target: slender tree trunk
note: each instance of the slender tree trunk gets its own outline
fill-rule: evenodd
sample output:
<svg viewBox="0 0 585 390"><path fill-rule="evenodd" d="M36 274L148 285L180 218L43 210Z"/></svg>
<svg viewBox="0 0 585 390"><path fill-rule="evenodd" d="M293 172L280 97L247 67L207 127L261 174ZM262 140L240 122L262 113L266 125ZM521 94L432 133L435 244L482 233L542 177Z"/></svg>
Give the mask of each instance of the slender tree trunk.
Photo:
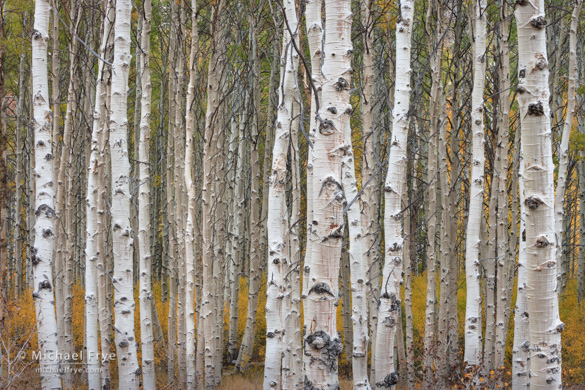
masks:
<svg viewBox="0 0 585 390"><path fill-rule="evenodd" d="M518 97L522 130L521 144L525 163L524 176L526 215L525 213L526 235L527 274L526 289L528 314L531 319L529 323L529 335L530 345L539 347L530 350L530 389L550 389L562 387L561 370L561 332L565 326L559 319L557 270L555 259L554 200L554 186L549 103L549 98L544 1L540 0L534 3L524 3L518 6L515 13L518 27L519 61L519 74Z"/></svg>
<svg viewBox="0 0 585 390"><path fill-rule="evenodd" d="M143 19L141 37L141 50L142 74L140 78L141 84L141 93L138 156L138 221L139 277L140 325L141 337L143 389L152 389L156 388L154 344L152 304L154 300L152 289L152 257L150 239L150 178L151 174L149 161L151 102L152 88L150 74L150 43L151 21L151 0L145 0L143 4Z"/></svg>
<svg viewBox="0 0 585 390"><path fill-rule="evenodd" d="M565 191L568 184L567 171L569 163L569 141L575 112L576 82L577 67L576 60L577 32L583 0L577 0L572 12L569 34L569 53L568 76L567 109L561 138L561 142L558 156L559 162L557 186L556 187L554 205L555 215L556 255L557 277L559 285L557 291L559 294L564 292L566 283L566 276L563 270L563 253L562 246L563 236L569 232L563 231L564 203Z"/></svg>
<svg viewBox="0 0 585 390"><path fill-rule="evenodd" d="M518 288L514 320L514 331L512 365L512 385L513 389L530 389L530 361L529 356L530 346L528 328L529 318L527 308L527 277L526 226L524 216L526 213L525 207L524 180L524 163L520 155L518 178L520 209L513 212L520 212L520 228L518 258ZM518 140L520 128L516 129ZM519 141L515 144L519 147Z"/></svg>
<svg viewBox="0 0 585 390"><path fill-rule="evenodd" d="M288 233L287 210L285 188L286 190L288 148L290 140L291 125L293 120L293 99L297 97L296 79L298 56L293 46L298 47L298 25L294 0L285 0L284 5L285 16L281 64L281 78L279 92L278 116L275 125L276 130L273 148L269 193L267 225L269 257L268 261L266 319L267 336L266 341L266 352L264 378L264 388L281 389L282 341L282 334L284 329L283 308L283 299L278 297L285 292L284 279L289 260L287 238Z"/></svg>
<svg viewBox="0 0 585 390"><path fill-rule="evenodd" d="M100 195L99 182L100 171L103 167L99 163L103 128L105 121L104 99L107 93L104 80L104 64L101 60L98 65L98 73L96 82L95 99L90 151L90 160L88 168L86 213L87 217L86 238L85 293L85 316L86 320L85 333L85 344L87 353L88 373L88 385L90 390L96 390L101 388L99 348L98 315L98 275L99 270L98 261L102 249L97 245L99 236L104 233L99 230L104 226L98 223L98 199ZM100 56L104 58L109 43L110 31L113 25L111 17L113 13L113 4L108 2L102 29L103 29L102 40L100 47Z"/></svg>
<svg viewBox="0 0 585 390"><path fill-rule="evenodd" d="M258 148L259 144L259 122L261 111L260 79L261 63L258 53L258 42L256 26L252 20L250 24L251 32L251 50L253 73L251 104L250 105L254 109L252 117L252 129L250 146L251 182L251 190L250 200L251 204L250 225L250 261L248 283L248 300L246 325L236 364L237 371L246 371L253 353L259 286L260 288L260 261L262 257L260 232L263 224L260 219L261 208L260 193L260 165ZM269 95L267 121L271 121L272 85L275 78L275 69L274 65L271 70L269 85L270 90Z"/></svg>
<svg viewBox="0 0 585 390"><path fill-rule="evenodd" d="M396 30L397 53L396 62L395 103L393 111L393 127L392 138L390 142L389 163L384 189L385 207L384 227L385 237L385 258L378 319L377 337L378 343L375 352L376 376L375 380L376 388L381 389L395 385L398 381L398 375L394 369L395 365L393 353L396 330L396 326L402 326L398 322L401 303L400 296L400 286L402 282L402 277L404 237L402 225L405 205L403 201L406 195L407 151L408 140L410 99L410 58L411 36L414 12L414 1L402 0L400 4L400 13L401 17L397 19Z"/></svg>
<svg viewBox="0 0 585 390"><path fill-rule="evenodd" d="M35 163L34 167L35 181L35 212L36 216L35 229L35 239L31 261L33 265L34 290L33 295L35 303L38 337L40 350L45 358L40 360L40 368L44 371L41 382L43 390L61 389L61 379L59 373L59 362L56 358L50 359L51 354L58 353L57 323L55 315L55 298L53 288L52 267L55 225L56 217L53 202L54 195L53 190L54 175L53 170L53 143L51 139L51 113L49 105L49 98L47 64L47 52L50 5L48 1L38 0L35 3L34 30L32 41L32 91L34 110L34 145Z"/></svg>
<svg viewBox="0 0 585 390"><path fill-rule="evenodd" d="M5 68L5 57L4 8L4 1L0 1L0 103L0 324L3 327L6 316L6 304L10 299L10 295L7 272L8 270L8 220L7 216L8 208L8 176L7 153L8 140L7 133L7 127L5 121L5 82L4 78Z"/></svg>
<svg viewBox="0 0 585 390"><path fill-rule="evenodd" d="M112 77L112 96L110 124L110 141L112 164L112 208L112 227L114 262L114 290L116 291L114 308L115 314L115 338L118 361L119 382L121 387L129 390L138 389L140 374L137 358L134 331L134 308L132 250L133 243L130 228L130 191L129 184L130 166L128 157L127 138L127 101L128 75L130 64L130 38L131 2L127 0L116 0L116 7L114 59Z"/></svg>
<svg viewBox="0 0 585 390"><path fill-rule="evenodd" d="M469 216L467 221L466 238L466 280L467 296L465 318L465 349L464 360L467 365L466 370L475 370L479 365L482 354L481 319L481 302L479 248L480 238L480 221L483 211L484 185L484 167L485 163L484 146L485 139L484 132L484 123L483 96L485 77L486 59L487 17L485 0L479 0L474 3L475 9L475 16L473 36L473 63L474 75L473 80L471 124L472 128L472 141Z"/></svg>

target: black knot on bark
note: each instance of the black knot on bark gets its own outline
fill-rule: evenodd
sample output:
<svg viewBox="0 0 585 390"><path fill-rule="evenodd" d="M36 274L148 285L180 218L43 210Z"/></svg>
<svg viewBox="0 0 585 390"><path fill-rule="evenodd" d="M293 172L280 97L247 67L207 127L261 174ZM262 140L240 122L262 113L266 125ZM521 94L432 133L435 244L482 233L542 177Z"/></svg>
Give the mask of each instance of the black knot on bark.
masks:
<svg viewBox="0 0 585 390"><path fill-rule="evenodd" d="M120 348L124 348L128 347L129 344L128 343L126 340L124 340L120 342L119 345Z"/></svg>
<svg viewBox="0 0 585 390"><path fill-rule="evenodd" d="M337 108L334 106L330 106L332 107L328 107L327 110L328 111L333 114L337 114Z"/></svg>
<svg viewBox="0 0 585 390"><path fill-rule="evenodd" d="M521 86L518 86L517 88L517 92L520 94L522 94L526 92L526 91L525 87Z"/></svg>
<svg viewBox="0 0 585 390"><path fill-rule="evenodd" d="M50 284L49 280L44 280L39 283L39 290L48 289L46 290L52 291L51 282Z"/></svg>
<svg viewBox="0 0 585 390"><path fill-rule="evenodd" d="M565 325L562 321L558 326L557 324L556 331L557 333L561 333L564 329Z"/></svg>
<svg viewBox="0 0 585 390"><path fill-rule="evenodd" d="M528 105L528 115L539 116L543 116L544 114L544 109L543 105L541 101L540 101L536 103L532 103Z"/></svg>
<svg viewBox="0 0 585 390"><path fill-rule="evenodd" d="M56 216L55 212L51 207L46 204L41 204L37 209L35 213L35 214L38 218L43 212L47 218L51 218Z"/></svg>
<svg viewBox="0 0 585 390"><path fill-rule="evenodd" d="M42 232L42 237L44 238L48 238L54 235L51 229L49 228L47 229L43 229Z"/></svg>
<svg viewBox="0 0 585 390"><path fill-rule="evenodd" d="M542 235L536 238L536 247L541 248L543 248L549 245L550 243L546 237L547 236Z"/></svg>
<svg viewBox="0 0 585 390"><path fill-rule="evenodd" d="M545 16L539 16L535 18L533 18L530 22L531 26L538 29L542 29L546 27L547 23L545 18L543 17Z"/></svg>
<svg viewBox="0 0 585 390"><path fill-rule="evenodd" d="M320 134L325 135L329 135L333 134L335 128L334 124L331 120L327 119L324 120L320 122L319 130Z"/></svg>
<svg viewBox="0 0 585 390"><path fill-rule="evenodd" d="M273 338L275 337L275 333L273 332L267 332L266 337L269 338Z"/></svg>
<svg viewBox="0 0 585 390"><path fill-rule="evenodd" d="M520 70L519 73L519 78L525 78L526 74L526 69L524 68Z"/></svg>
<svg viewBox="0 0 585 390"><path fill-rule="evenodd" d="M348 88L349 87L349 83L348 82L345 78L341 77L339 77L337 82L334 84L336 91L340 92Z"/></svg>
<svg viewBox="0 0 585 390"><path fill-rule="evenodd" d="M318 282L309 290L309 294L312 292L322 295L327 294L333 297L335 297L329 285L323 282Z"/></svg>
<svg viewBox="0 0 585 390"><path fill-rule="evenodd" d="M532 195L525 200L525 204L530 210L534 210L537 209L540 205L544 203L541 199L537 196ZM525 232L522 233L525 234Z"/></svg>
<svg viewBox="0 0 585 390"><path fill-rule="evenodd" d="M392 372L392 373L385 377L383 381L381 382L376 383L376 386L389 388L396 385L398 383L399 377L398 379L398 375L396 372Z"/></svg>

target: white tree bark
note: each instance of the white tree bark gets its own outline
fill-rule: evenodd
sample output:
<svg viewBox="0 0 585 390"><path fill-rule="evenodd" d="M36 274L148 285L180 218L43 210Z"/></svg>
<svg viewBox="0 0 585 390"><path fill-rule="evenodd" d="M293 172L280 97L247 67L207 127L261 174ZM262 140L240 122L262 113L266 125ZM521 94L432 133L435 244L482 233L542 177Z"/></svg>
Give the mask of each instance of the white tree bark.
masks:
<svg viewBox="0 0 585 390"><path fill-rule="evenodd" d="M530 365L529 354L530 346L528 330L529 319L527 309L527 294L526 290L527 258L526 250L525 221L524 215L526 214L525 206L524 183L524 163L520 155L520 163L518 175L518 182L520 202L520 228L519 241L518 264L518 288L514 320L514 331L512 365L512 388L516 390L524 389L526 390L530 389ZM519 127L516 131L520 131Z"/></svg>
<svg viewBox="0 0 585 390"><path fill-rule="evenodd" d="M138 215L138 240L140 261L139 266L140 271L139 275L140 287L139 297L140 303L140 320L142 359L143 389L155 389L156 385L152 304L154 299L152 289L152 260L150 238L150 171L149 154L150 134L151 98L152 88L150 74L150 43L151 21L151 0L145 0L143 4L143 19L141 37L141 47L142 70L141 82L142 86L139 151L138 162L139 166L138 197L139 206Z"/></svg>
<svg viewBox="0 0 585 390"><path fill-rule="evenodd" d="M98 223L98 199L100 195L99 179L101 167L99 162L101 149L103 148L102 135L105 122L105 108L104 103L107 93L104 80L104 62L99 60L95 94L95 104L93 118L89 163L87 181L86 218L86 246L85 285L85 345L87 354L88 386L90 390L99 390L101 386L98 319L98 271L100 272L98 264L99 254L105 250L98 245L99 236L105 233L102 225ZM108 1L102 28L103 32L100 48L100 56L104 59L109 42L110 33L113 23L113 4Z"/></svg>
<svg viewBox="0 0 585 390"><path fill-rule="evenodd" d="M37 0L35 4L34 27L32 42L32 97L34 120L34 150L35 164L34 168L35 184L35 212L36 216L35 229L35 241L32 249L33 279L33 296L35 303L39 348L44 357L40 361L42 390L50 390L61 389L61 380L59 372L59 361L55 358L51 358L51 354L58 353L57 334L57 325L55 313L52 267L55 225L55 218L53 184L54 180L53 165L53 143L51 137L51 111L49 105L48 74L47 69L47 49L49 37L48 33L50 13L50 5L48 0Z"/></svg>
<svg viewBox="0 0 585 390"><path fill-rule="evenodd" d="M394 350L394 344L397 326L402 326L399 320L400 307L401 303L400 296L401 274L403 266L403 253L404 241L403 230L404 204L403 200L406 193L407 153L407 140L410 121L409 117L410 95L411 91L410 82L411 35L413 23L414 7L414 2L410 0L401 0L399 16L396 23L396 64L395 101L393 112L393 130L390 142L389 162L384 191L385 195L384 239L385 243L385 257L378 315L377 337L378 343L375 352L376 376L375 380L376 388L380 389L389 388L398 383L398 375L395 371Z"/></svg>
<svg viewBox="0 0 585 390"><path fill-rule="evenodd" d="M569 160L569 142L575 111L576 89L576 77L577 69L576 60L577 32L583 0L577 0L572 13L569 35L569 53L568 76L567 109L561 139L560 149L558 154L559 158L558 178L557 183L554 203L555 217L556 251L557 278L559 282L559 287L557 292L562 293L566 278L562 264L563 254L562 245L564 209L564 198L567 181L567 172Z"/></svg>
<svg viewBox="0 0 585 390"><path fill-rule="evenodd" d="M515 14L518 27L519 76L518 95L522 133L521 144L525 164L523 174L525 191L526 259L526 291L529 322L530 360L530 390L562 388L561 369L561 335L564 325L559 319L557 270L555 253L554 206L554 185L550 120L548 76L549 77L546 41L546 26L544 0L520 3L516 9Z"/></svg>
<svg viewBox="0 0 585 390"><path fill-rule="evenodd" d="M473 38L473 55L474 73L473 80L471 124L472 128L472 143L469 214L467 223L466 244L466 261L465 265L467 296L465 318L465 349L464 360L468 367L478 366L482 355L481 326L481 301L480 278L479 246L480 240L480 222L483 212L484 178L483 179L485 161L484 150L483 95L485 78L486 58L486 42L487 34L486 29L487 19L486 8L487 4L485 0L476 0L475 5L475 16Z"/></svg>
<svg viewBox="0 0 585 390"><path fill-rule="evenodd" d="M288 149L290 138L291 124L293 117L293 100L298 94L296 79L298 56L293 46L298 44L298 24L295 5L295 0L285 0L284 5L285 17L281 63L281 78L279 92L278 116L275 125L276 130L273 151L272 167L270 179L267 227L268 233L268 247L269 255L268 260L266 318L266 327L267 331L264 382L264 388L281 389L282 337L284 322L282 316L283 312L282 308L285 270L288 266L288 217L285 192L286 186Z"/></svg>
<svg viewBox="0 0 585 390"><path fill-rule="evenodd" d="M191 171L194 167L193 161L196 136L194 108L195 90L198 73L198 66L197 59L199 48L199 39L197 25L197 17L196 0L192 0L191 5L192 32L189 64L190 68L190 77L187 92L186 127L185 162L184 180L187 191L187 202L188 206L185 233L185 275L186 279L185 290L185 322L186 364L187 368L186 379L187 390L194 390L197 385L196 362L196 340L194 296L195 276L195 267L194 236L194 224L196 220L196 190Z"/></svg>
<svg viewBox="0 0 585 390"><path fill-rule="evenodd" d="M339 1L325 0L326 26L322 71L323 85L319 115L321 120L315 139L313 154L313 186L312 190L313 208L312 228L315 239L312 244L311 274L307 287L307 295L304 315L305 321L305 387L316 389L338 389L338 357L342 350L342 344L337 334L336 323L336 305L338 301L339 285L338 279L343 235L343 209L346 202L341 185L341 150L344 144L344 128L349 125L351 110L349 98L352 50L351 37L351 2L346 0Z"/></svg>
<svg viewBox="0 0 585 390"><path fill-rule="evenodd" d="M130 190L129 186L130 172L127 143L127 102L128 76L131 58L130 51L131 4L130 0L116 0L114 59L112 77L112 86L110 128L110 137L112 180L112 204L111 208L114 263L113 285L115 292L115 301L114 305L115 319L114 329L118 363L119 381L119 387L130 390L139 388L140 372L137 359L137 351L134 330L134 314L135 304L133 290L132 237L129 214L130 210Z"/></svg>

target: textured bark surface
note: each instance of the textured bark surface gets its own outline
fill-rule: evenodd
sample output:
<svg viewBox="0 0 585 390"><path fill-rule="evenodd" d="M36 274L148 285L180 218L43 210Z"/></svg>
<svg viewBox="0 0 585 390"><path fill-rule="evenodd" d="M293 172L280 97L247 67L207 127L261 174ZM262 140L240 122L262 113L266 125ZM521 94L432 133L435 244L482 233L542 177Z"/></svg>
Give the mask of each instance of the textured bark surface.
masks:
<svg viewBox="0 0 585 390"><path fill-rule="evenodd" d="M35 235L31 261L33 265L33 297L35 304L38 337L40 350L46 357L40 360L40 369L44 371L41 377L41 385L43 390L61 389L61 379L59 373L60 364L58 360L49 358L51 353L58 353L57 322L55 315L55 301L52 270L56 217L54 207L53 143L51 139L51 111L49 105L49 96L47 62L48 33L50 13L50 1L39 0L35 1L34 29L32 40L32 97L34 120L34 137L35 211L36 219L34 227Z"/></svg>
<svg viewBox="0 0 585 390"><path fill-rule="evenodd" d="M130 167L128 155L127 138L128 121L127 114L127 102L128 76L131 56L130 51L130 37L131 5L130 0L116 0L116 9L114 59L112 77L111 113L110 122L110 136L109 141L111 152L112 185L111 190L112 203L111 210L112 217L111 224L113 243L114 265L113 282L115 293L114 309L115 317L114 331L117 355L120 387L130 390L139 388L140 374L137 358L137 351L134 330L134 315L135 303L134 298L132 252L133 242L129 216L130 208Z"/></svg>
<svg viewBox="0 0 585 390"><path fill-rule="evenodd" d="M525 216L526 230L526 291L529 322L530 360L530 389L562 389L561 370L561 335L564 325L559 319L557 270L555 253L554 206L554 185L550 121L547 53L546 46L545 15L544 0L534 2L521 4L517 7L515 13L518 29L519 57L519 103L522 132L521 144L524 161Z"/></svg>
<svg viewBox="0 0 585 390"><path fill-rule="evenodd" d="M467 296L465 316L465 350L464 359L467 367L472 369L479 364L482 356L481 311L480 268L479 254L480 232L480 221L483 212L484 190L484 167L485 163L484 146L485 139L484 130L484 108L483 95L485 79L486 57L486 42L487 34L486 30L487 18L486 7L488 3L484 0L474 1L475 13L473 40L473 81L471 122L472 130L472 141L469 216L467 222L465 271L466 275Z"/></svg>
<svg viewBox="0 0 585 390"><path fill-rule="evenodd" d="M344 128L349 125L351 110L349 95L351 76L351 56L352 52L351 35L351 2L327 0L325 4L326 25L330 27L325 30L322 72L323 80L321 103L319 110L320 122L316 133L313 154L313 181L312 185L313 211L312 226L314 238L312 248L310 278L307 285L307 295L304 315L305 321L305 388L320 389L338 389L338 357L342 351L342 344L336 329L336 309L339 291L338 280L343 230L343 209L347 202L343 194L341 178L341 150L344 144Z"/></svg>

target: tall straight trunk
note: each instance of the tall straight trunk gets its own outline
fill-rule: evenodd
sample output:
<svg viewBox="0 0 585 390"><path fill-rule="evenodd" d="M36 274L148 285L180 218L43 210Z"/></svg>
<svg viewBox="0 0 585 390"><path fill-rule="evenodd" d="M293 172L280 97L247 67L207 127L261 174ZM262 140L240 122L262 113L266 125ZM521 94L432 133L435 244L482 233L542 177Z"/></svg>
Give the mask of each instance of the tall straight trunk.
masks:
<svg viewBox="0 0 585 390"><path fill-rule="evenodd" d="M540 0L529 4L524 2L518 6L515 13L518 27L519 61L519 71L518 98L522 131L521 142L524 162L525 207L527 274L526 289L529 320L529 340L532 347L530 352L530 389L550 389L562 387L561 368L561 335L564 325L559 318L557 269L555 261L554 198L554 185L550 121L546 36L546 26L544 1Z"/></svg>
<svg viewBox="0 0 585 390"><path fill-rule="evenodd" d="M323 43L322 8L322 0L308 0L306 4L306 21L307 37L309 46L311 65L311 81L314 87L311 93L310 120L309 139L312 145L309 146L307 152L307 170L306 175L307 185L306 190L307 194L306 203L306 243L303 273L302 297L304 301L308 295L307 287L310 276L310 271L312 263L312 247L314 238L313 235L313 226L311 222L313 217L313 197L309 195L313 193L313 158L315 138L319 124L317 115L318 111L317 102L321 101L322 78L321 67Z"/></svg>
<svg viewBox="0 0 585 390"><path fill-rule="evenodd" d="M510 115L510 85L509 50L509 16L507 4L502 1L501 10L499 39L499 67L498 72L499 88L499 96L498 139L495 165L497 181L497 224L496 229L497 243L496 318L494 366L497 371L497 381L501 385L505 356L505 348L507 337L510 312L510 299L509 295L513 282L513 267L514 261L511 257L508 231L509 207L507 190L509 129Z"/></svg>
<svg viewBox="0 0 585 390"><path fill-rule="evenodd" d="M232 176L231 182L235 182L231 204L230 212L231 220L231 235L230 233L231 255L228 277L230 282L229 301L229 322L228 345L228 353L229 363L237 358L238 318L238 310L240 279L242 267L241 263L244 256L244 224L245 220L244 213L244 185L245 155L244 140L246 117L245 111L247 108L248 99L246 95L239 117L239 122L236 129L237 143L234 147L237 147L236 157L232 159L235 163L235 178Z"/></svg>
<svg viewBox="0 0 585 390"><path fill-rule="evenodd" d="M558 158L559 160L558 177L554 200L556 247L556 256L557 276L559 287L557 291L559 294L564 292L566 283L566 276L563 267L563 255L562 244L563 238L568 232L563 230L564 204L565 191L568 184L567 171L569 163L569 142L575 111L575 104L577 80L576 81L577 66L576 62L577 58L576 52L577 40L577 29L579 25L580 16L583 0L577 0L572 12L569 34L569 53L568 76L567 107L566 115L563 128ZM558 47L556 51L561 51Z"/></svg>
<svg viewBox="0 0 585 390"><path fill-rule="evenodd" d="M224 11L224 2L220 1L212 10L212 28L209 66L208 71L207 89L208 93L206 113L203 152L202 224L202 226L212 221L213 213L218 204L217 198L212 194L217 178L217 158L218 117L221 113L221 95L222 75L226 63L225 40L225 28L222 24L225 20ZM205 356L204 389L216 389L215 347L216 343L213 339L215 319L214 304L214 284L218 284L218 280L214 280L214 265L218 260L214 252L213 231L212 226L202 227L202 255L203 281L201 311L201 321L204 328Z"/></svg>
<svg viewBox="0 0 585 390"><path fill-rule="evenodd" d="M528 330L529 318L527 308L527 266L526 237L525 232L526 226L524 216L526 212L525 208L524 179L524 163L520 155L518 179L520 210L514 210L514 212L520 211L520 227L518 257L518 286L514 320L514 334L512 354L512 385L513 389L530 389L530 361L529 356L530 346ZM519 142L515 143L519 146Z"/></svg>
<svg viewBox="0 0 585 390"><path fill-rule="evenodd" d="M396 326L403 326L398 321L401 304L400 295L400 286L402 282L403 252L404 242L403 223L406 189L408 131L410 123L409 113L410 105L410 70L411 36L414 12L414 2L410 0L401 0L400 5L400 18L397 18L396 31L396 64L395 103L393 111L393 131L391 136L388 169L384 188L385 210L384 224L385 258L383 269L382 287L380 293L380 305L378 311L377 345L375 352L376 376L375 380L376 388L381 389L395 385L398 381L398 375L395 371L394 344L396 333Z"/></svg>
<svg viewBox="0 0 585 390"><path fill-rule="evenodd" d="M111 239L109 226L110 222L110 215L106 208L108 204L111 186L110 177L109 124L111 101L111 66L105 66L99 81L104 84L103 91L104 97L99 108L96 103L95 111L99 110L100 115L103 119L102 129L99 140L98 176L97 221L98 226L97 230L99 234L96 238L96 244L99 249L96 265L99 271L97 278L98 317L100 330L101 372L101 389L106 390L110 389L110 361L109 356L111 347L112 317L111 303L112 299L112 282L110 278L111 266ZM114 33L115 5L114 0L107 0L105 17L110 25L108 32L107 44L105 53L107 58L111 58L114 42Z"/></svg>
<svg viewBox="0 0 585 390"><path fill-rule="evenodd" d="M296 80L298 57L294 47L298 47L298 26L295 0L286 0L284 4L285 20L284 25L281 62L281 77L279 91L278 115L275 125L276 131L274 141L272 157L272 167L270 179L267 225L269 257L268 261L266 319L266 352L264 378L264 388L281 389L282 343L282 334L284 329L283 308L284 279L289 261L287 236L288 232L288 216L285 191L286 187L288 150L290 139L291 126L293 119L293 99L298 96Z"/></svg>
<svg viewBox="0 0 585 390"><path fill-rule="evenodd" d="M57 324L55 313L52 267L55 224L56 217L53 202L54 195L53 190L54 175L53 170L53 143L51 139L51 111L49 105L47 58L48 34L50 11L49 1L39 0L35 2L34 29L32 40L32 92L34 112L34 137L35 211L36 217L35 228L35 239L31 261L33 265L34 291L33 296L35 303L39 347L43 357L40 361L40 367L43 372L41 384L43 390L61 389L61 380L59 372L59 362L56 358L50 359L51 354L58 353Z"/></svg>
<svg viewBox="0 0 585 390"><path fill-rule="evenodd" d="M73 138L74 117L79 107L76 94L79 88L79 79L77 70L79 41L73 38L69 46L70 52L69 81L67 99L67 106L63 128L63 143L59 153L60 157L57 174L55 209L59 223L56 233L56 259L55 269L57 273L56 293L57 315L60 350L70 356L73 352L74 347L72 322L73 300L73 261L72 244L74 239L73 224L73 191L74 179L72 166L74 153L73 148ZM81 13L72 8L69 16L74 23L73 33L77 35L81 19ZM64 388L69 389L73 387L73 377L71 371L64 371L63 376L63 382Z"/></svg>
<svg viewBox="0 0 585 390"><path fill-rule="evenodd" d="M15 192L16 204L16 210L14 231L15 251L14 249L15 269L16 274L14 286L15 290L15 295L18 299L22 291L24 291L25 280L23 272L23 245L25 241L23 232L27 230L23 228L22 207L23 209L23 179L27 175L23 172L25 165L25 159L23 147L23 126L26 126L25 111L25 65L26 53L23 52L20 57L19 66L18 98L15 129L16 135L16 148L15 152L16 164L15 182L16 186ZM27 26L28 13L26 10L23 17L23 26ZM22 34L23 42L26 38L26 33L24 28Z"/></svg>
<svg viewBox="0 0 585 390"><path fill-rule="evenodd" d="M294 119L291 124L290 139L290 153L291 179L290 216L288 224L287 244L288 252L288 261L285 265L283 311L282 316L284 328L283 341L282 389L303 389L304 382L302 346L301 341L302 336L300 322L301 305L300 264L300 242L301 196L300 157L298 143L298 136L300 120L299 105L295 100L292 114Z"/></svg>
<svg viewBox="0 0 585 390"><path fill-rule="evenodd" d="M253 72L251 104L253 108L250 150L251 179L250 200L251 205L249 231L250 237L250 260L248 282L248 299L246 325L236 363L237 370L246 372L253 352L259 287L260 287L260 260L262 256L260 235L262 224L261 219L260 183L259 138L259 125L261 110L260 80L261 62L258 52L258 40L256 26L249 15L250 24L251 58ZM269 85L270 90L269 99L268 121L271 121L271 107L272 85L275 78L276 69L273 65L271 69Z"/></svg>
<svg viewBox="0 0 585 390"><path fill-rule="evenodd" d="M304 315L305 327L305 387L312 387L316 389L338 389L338 357L342 350L342 344L337 334L336 323L336 309L339 289L338 282L339 268L344 225L343 210L346 200L342 190L341 167L341 155L339 151L344 145L345 129L349 124L351 109L349 94L350 87L352 46L351 41L351 2L346 0L339 1L325 0L326 26L322 70L323 80L321 104L319 109L320 123L315 138L313 153L313 186L312 190L313 204L312 233L319 238L312 243L312 262Z"/></svg>
<svg viewBox="0 0 585 390"><path fill-rule="evenodd" d="M196 367L195 312L194 301L195 267L194 236L194 224L197 219L196 210L196 187L191 173L194 166L193 161L195 145L195 130L196 118L194 114L195 89L198 76L198 66L197 59L199 48L199 39L197 25L196 0L192 0L191 5L192 34L189 63L190 69L190 75L187 93L186 118L185 166L184 173L185 187L187 191L187 215L185 233L185 276L186 280L185 287L185 328L186 370L186 389L195 389L197 385Z"/></svg>
<svg viewBox="0 0 585 390"><path fill-rule="evenodd" d="M485 163L484 146L485 139L484 132L484 109L483 96L485 77L486 59L487 17L486 8L487 4L485 0L479 0L474 3L475 11L473 38L473 84L471 113L472 127L472 143L469 209L466 232L466 264L465 262L467 296L465 316L465 347L464 360L467 365L466 370L470 369L474 370L479 365L482 354L482 344L480 272L479 250L480 238L480 223L483 213L484 183L484 167Z"/></svg>
<svg viewBox="0 0 585 390"><path fill-rule="evenodd" d="M86 237L85 294L85 316L86 320L85 333L85 343L87 354L88 378L88 385L90 390L96 390L101 388L100 362L99 354L98 309L98 274L99 269L98 262L102 249L98 245L98 237L104 233L99 229L104 227L98 223L98 198L100 194L99 183L100 169L104 169L99 163L103 129L105 122L104 100L107 93L104 78L104 62L99 60L95 94L95 103L92 128L90 152L90 159L88 168L86 213L87 217L86 230ZM109 43L110 31L112 27L113 4L108 2L102 27L103 31L100 49L100 56L104 58Z"/></svg>
<svg viewBox="0 0 585 390"><path fill-rule="evenodd" d="M368 314L367 325L369 329L369 342L372 348L372 354L375 354L378 302L380 282L379 263L380 258L379 247L380 242L379 237L380 233L378 217L380 198L380 192L377 184L381 175L377 176L379 163L376 149L379 135L375 134L375 116L377 107L374 90L375 84L374 45L373 35L375 19L373 13L374 2L370 0L361 3L361 21L366 30L363 35L363 95L361 101L361 105L363 128L363 148L361 173L362 179L361 214L363 240L362 245L364 260L367 266L366 291L366 296L368 300ZM356 368L354 362L353 370L367 370L367 358L361 362L362 367ZM371 364L372 377L375 375L375 364ZM368 378L366 373L362 378ZM364 352L367 357L367 349ZM363 380L357 379L360 383Z"/></svg>
<svg viewBox="0 0 585 390"><path fill-rule="evenodd" d="M119 382L121 387L129 390L138 389L140 380L140 372L137 359L134 329L134 312L135 304L134 300L132 252L133 243L130 225L130 190L129 186L130 172L127 143L127 102L128 76L130 64L130 38L131 4L130 0L116 0L116 8L114 58L112 77L112 86L110 128L111 167L112 171L111 204L114 263L113 279L115 294L114 310L115 314L115 338L118 361Z"/></svg>
<svg viewBox="0 0 585 390"><path fill-rule="evenodd" d="M151 175L149 161L151 102L152 88L150 74L150 43L151 21L151 0L145 0L143 4L143 19L141 37L141 60L142 64L140 114L138 157L138 223L139 281L140 322L142 357L143 389L154 389L156 385L152 303L154 299L152 288L152 257L150 239L150 184L149 180Z"/></svg>

